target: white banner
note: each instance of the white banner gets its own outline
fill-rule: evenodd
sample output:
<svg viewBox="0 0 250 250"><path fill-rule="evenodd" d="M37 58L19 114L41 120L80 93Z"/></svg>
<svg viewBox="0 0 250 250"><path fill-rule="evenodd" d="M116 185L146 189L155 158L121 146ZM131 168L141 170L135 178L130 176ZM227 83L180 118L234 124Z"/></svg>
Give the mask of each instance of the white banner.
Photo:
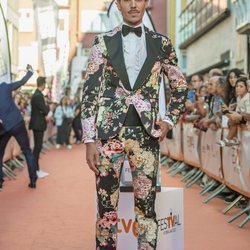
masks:
<svg viewBox="0 0 250 250"><path fill-rule="evenodd" d="M231 185L232 188L239 192L243 191L244 193L248 193L248 196L250 196L250 156L249 152L250 138L250 131L241 131L237 134L239 134L239 139L241 142L239 146L229 147L223 147L223 167L224 177L226 184Z"/></svg>
<svg viewBox="0 0 250 250"><path fill-rule="evenodd" d="M168 147L168 153L171 158L177 160L183 160L182 143L182 134L181 127L182 129L182 124L179 122L173 129L173 138L171 139L166 139L167 149Z"/></svg>
<svg viewBox="0 0 250 250"><path fill-rule="evenodd" d="M200 167L199 147L199 135L200 131L194 128L193 123L183 123L183 152L184 162L192 166L199 167Z"/></svg>
<svg viewBox="0 0 250 250"><path fill-rule="evenodd" d="M208 128L207 132L201 132L201 156L200 154L201 160L201 165L202 169L214 178L221 180L223 177L221 162L220 146L216 144L217 141L221 139L221 129L218 129L216 132L209 129Z"/></svg>
<svg viewBox="0 0 250 250"><path fill-rule="evenodd" d="M156 202L156 209L158 225L158 239L157 250L184 250L184 232L183 209L183 190L180 188L162 188L161 192L157 193ZM136 250L137 248L136 227L135 223L134 206L134 197L133 193L120 193L120 196L118 210L119 221L118 226L118 250L129 250L127 249Z"/></svg>
<svg viewBox="0 0 250 250"><path fill-rule="evenodd" d="M11 81L11 74L10 55L9 46L7 29L5 21L4 14L0 3L0 82L5 82L10 83Z"/></svg>
<svg viewBox="0 0 250 250"><path fill-rule="evenodd" d="M71 94L70 98L73 99L78 90L79 87L81 82L83 81L83 69L87 69L86 68L88 57L86 56L77 55L72 59L71 68L71 78L70 82L71 90Z"/></svg>
<svg viewBox="0 0 250 250"><path fill-rule="evenodd" d="M58 7L54 0L35 0L34 5L35 15L37 24L37 28L39 36L39 41L41 45L41 49L45 76L54 76L56 71L56 39L57 35L58 13Z"/></svg>

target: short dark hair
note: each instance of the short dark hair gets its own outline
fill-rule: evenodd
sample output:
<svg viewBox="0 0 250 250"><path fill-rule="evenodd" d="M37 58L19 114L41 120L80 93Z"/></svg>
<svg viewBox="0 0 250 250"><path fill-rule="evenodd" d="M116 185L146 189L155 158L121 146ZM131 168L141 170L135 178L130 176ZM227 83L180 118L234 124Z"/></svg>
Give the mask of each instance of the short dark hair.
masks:
<svg viewBox="0 0 250 250"><path fill-rule="evenodd" d="M194 74L190 77L192 78L194 76L198 76L199 79L202 83L204 80L204 79L202 75L198 73L196 74Z"/></svg>
<svg viewBox="0 0 250 250"><path fill-rule="evenodd" d="M238 68L234 68L230 70L229 70L227 74L227 78L226 79L228 83L229 81L229 77L231 73L234 73L238 79L241 75L245 74L243 72L243 71Z"/></svg>
<svg viewBox="0 0 250 250"><path fill-rule="evenodd" d="M248 87L248 80L246 76L243 76L239 77L236 81L236 86L239 82L243 82L247 89Z"/></svg>
<svg viewBox="0 0 250 250"><path fill-rule="evenodd" d="M37 87L40 87L46 84L46 77L40 76L37 78Z"/></svg>

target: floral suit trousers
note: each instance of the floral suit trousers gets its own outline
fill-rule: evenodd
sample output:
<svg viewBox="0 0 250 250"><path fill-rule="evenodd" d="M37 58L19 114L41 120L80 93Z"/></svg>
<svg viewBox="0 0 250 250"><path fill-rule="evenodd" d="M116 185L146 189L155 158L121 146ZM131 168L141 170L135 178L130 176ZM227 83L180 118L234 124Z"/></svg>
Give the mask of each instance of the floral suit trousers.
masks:
<svg viewBox="0 0 250 250"><path fill-rule="evenodd" d="M117 223L118 219L117 214L121 169L126 155L130 164L133 180L135 207L135 218L137 227L138 239L138 250L151 250L156 249L157 239L157 225L155 209L156 187L156 179L159 162L159 144L157 139L150 137L142 126L130 126L122 128L118 136L112 139L103 141L97 141L97 147L100 154L101 165L99 167L99 174L96 178L96 183L98 210L96 226L96 250L115 250L117 245Z"/></svg>

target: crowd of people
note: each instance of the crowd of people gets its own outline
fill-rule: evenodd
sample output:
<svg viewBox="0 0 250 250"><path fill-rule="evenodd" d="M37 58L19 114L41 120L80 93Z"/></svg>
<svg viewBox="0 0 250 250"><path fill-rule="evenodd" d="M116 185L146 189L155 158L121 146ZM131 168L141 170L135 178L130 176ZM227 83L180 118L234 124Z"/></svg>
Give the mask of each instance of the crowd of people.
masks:
<svg viewBox="0 0 250 250"><path fill-rule="evenodd" d="M195 128L205 131L209 128L215 131L220 128L228 128L229 132L225 138L216 143L222 147L226 146L229 147L239 145L240 141L237 137L237 125L244 125L250 128L250 83L247 74L236 68L229 70L225 75L221 69L214 68L210 70L205 81L202 75L196 74L192 75L189 81L189 86L188 97L186 103L186 111L183 117L183 121L193 122Z"/></svg>
<svg viewBox="0 0 250 250"><path fill-rule="evenodd" d="M0 173L0 190L4 182L2 169L4 153L8 142L11 136L15 137L27 161L31 181L28 187L35 188L37 178L43 178L50 174L40 169L39 162L39 157L43 147L44 133L46 131L48 122L53 123L57 128L56 143L56 147L58 150L61 146L65 146L69 149L72 148L72 143L80 143L82 134L80 116L80 105L79 98L71 100L66 96L61 97L60 103L53 102L47 95L44 95L44 91L46 87L46 78L41 76L36 79L37 87L33 94L27 91L24 91L19 88L26 83L33 73L33 68L29 65L27 67L27 74L19 81L11 83L1 83L1 94L5 100L5 105L1 105L0 116L0 134L1 138L0 149L1 162ZM31 148L27 130L31 130L33 134L33 151ZM70 132L74 130L74 134Z"/></svg>
<svg viewBox="0 0 250 250"><path fill-rule="evenodd" d="M183 121L193 122L195 128L205 131L209 128L215 131L220 128L229 128L229 133L225 138L217 142L221 147L238 145L240 142L237 136L237 124L243 124L250 128L250 83L247 74L236 68L230 70L225 74L220 68L211 69L205 79L201 74L193 74L188 81L189 89L186 104L186 111L182 117ZM46 94L44 97L46 107L48 108L48 112L44 114L47 122L52 121L57 128L56 143L56 148L59 149L64 146L71 150L73 143L80 144L82 135L80 101L78 97L72 100L66 96L62 96L59 103L53 102ZM12 97L16 105L20 111L26 124L30 124L31 112L31 104L32 94L18 89L12 92ZM41 178L49 174L41 170L41 173L37 175ZM72 134L74 139L72 141Z"/></svg>
<svg viewBox="0 0 250 250"><path fill-rule="evenodd" d="M56 148L59 149L63 146L67 147L68 149L72 149L72 143L80 144L81 140L81 133L80 108L80 102L78 97L72 100L66 96L61 97L59 102L54 102L47 96L44 97L46 105L49 109L49 111L45 118L47 122L52 121L57 128L56 143ZM32 93L20 90L13 91L13 98L24 119L27 125L29 123L31 115L31 101ZM73 135L73 140L71 139Z"/></svg>

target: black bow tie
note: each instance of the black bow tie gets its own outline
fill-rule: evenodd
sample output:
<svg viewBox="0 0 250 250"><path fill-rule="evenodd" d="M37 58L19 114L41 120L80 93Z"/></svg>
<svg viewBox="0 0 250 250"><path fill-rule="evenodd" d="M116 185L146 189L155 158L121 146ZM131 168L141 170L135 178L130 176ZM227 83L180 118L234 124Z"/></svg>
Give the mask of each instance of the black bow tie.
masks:
<svg viewBox="0 0 250 250"><path fill-rule="evenodd" d="M123 25L122 28L122 32L123 36L126 36L131 32L135 33L138 37L141 37L142 33L142 29L141 26L140 26L136 28L131 27L126 25Z"/></svg>

